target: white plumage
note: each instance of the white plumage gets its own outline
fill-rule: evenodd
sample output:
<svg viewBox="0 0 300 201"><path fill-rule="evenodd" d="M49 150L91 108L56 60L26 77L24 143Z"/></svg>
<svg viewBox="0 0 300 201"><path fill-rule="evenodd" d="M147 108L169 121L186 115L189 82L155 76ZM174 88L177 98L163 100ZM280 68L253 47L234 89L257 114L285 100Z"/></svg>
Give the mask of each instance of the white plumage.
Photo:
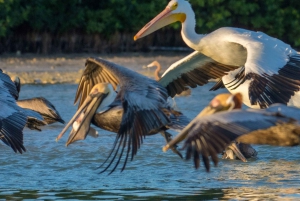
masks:
<svg viewBox="0 0 300 201"><path fill-rule="evenodd" d="M145 36L155 31L160 28L176 21L180 21L182 25L181 35L186 44L196 51L172 65L166 72L171 73L168 78L162 77L162 82L168 82L169 87L167 91L175 91L171 94L177 93L185 86L195 87L198 85L206 84L209 79L214 78L218 78L223 79L212 89L215 90L224 86L232 93L242 93L244 98L244 103L250 107L255 108L264 108L274 103L280 103L300 107L300 55L287 44L262 32L256 32L238 28L226 27L220 28L209 34L197 34L195 31L195 15L189 2L185 0L171 0L165 9L136 34L135 40Z"/></svg>

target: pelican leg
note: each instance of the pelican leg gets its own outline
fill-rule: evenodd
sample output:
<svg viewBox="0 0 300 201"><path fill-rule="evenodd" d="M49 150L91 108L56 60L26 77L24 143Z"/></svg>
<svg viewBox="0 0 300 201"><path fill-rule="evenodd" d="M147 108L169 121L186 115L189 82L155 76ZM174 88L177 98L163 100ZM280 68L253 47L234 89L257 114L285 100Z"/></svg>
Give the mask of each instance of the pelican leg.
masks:
<svg viewBox="0 0 300 201"><path fill-rule="evenodd" d="M172 140L172 135L166 131L160 131L161 135L165 138L167 144L168 143ZM182 154L177 150L177 147L179 146L175 145L174 146L170 148L175 154L179 155L179 157L183 159L183 158Z"/></svg>

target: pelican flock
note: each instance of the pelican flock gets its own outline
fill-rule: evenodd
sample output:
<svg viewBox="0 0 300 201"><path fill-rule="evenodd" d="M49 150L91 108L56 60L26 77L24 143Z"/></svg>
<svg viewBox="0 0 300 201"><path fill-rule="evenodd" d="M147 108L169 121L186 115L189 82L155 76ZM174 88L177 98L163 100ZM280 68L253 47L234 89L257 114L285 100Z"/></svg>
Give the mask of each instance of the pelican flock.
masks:
<svg viewBox="0 0 300 201"><path fill-rule="evenodd" d="M209 158L217 165L218 159L217 154L225 152L224 157L232 158L236 156L245 162L247 157L255 157L257 153L250 144L267 144L291 146L298 143L297 133L299 124L298 111L296 107L300 107L300 55L287 44L264 33L229 27L220 28L209 34L196 34L195 29L195 15L189 2L185 0L171 0L165 9L146 25L133 37L135 41L173 22L180 21L182 25L181 35L186 44L196 51L173 64L159 77L160 65L155 72L156 82L131 70L103 59L88 58L74 101L79 101L79 107L76 113L56 139L60 139L72 124L72 130L66 145L85 139L88 134L95 131L89 127L91 123L103 129L113 131L117 134L112 150L103 164L103 172L111 168L110 173L115 170L124 156L122 172L125 168L129 157L133 159L145 136L163 131L175 125L183 129L174 139L166 138L167 144L163 150L172 149L176 153L176 145L185 139L184 147L187 151L186 159L194 158L195 168L199 167L201 155L207 171L210 169ZM206 114L207 108L191 122L186 127L186 121L177 124L170 118L179 118L171 110L167 103L168 96L173 97L185 90L187 86L194 88L208 83L212 79L217 79L216 83L210 90L215 90L226 87L231 94L239 94L241 98L234 104L228 100L225 106L220 103L215 106L227 111L216 110ZM250 108L262 110L241 110L242 102ZM281 128L290 128L286 134L280 135ZM261 138L257 137L262 133L268 133ZM248 137L248 133L255 133Z"/></svg>
<svg viewBox="0 0 300 201"><path fill-rule="evenodd" d="M239 28L227 27L220 28L208 34L197 34L195 30L196 18L190 3L186 0L171 0L165 9L148 23L134 36L134 41L144 37L165 26L177 21L181 22L182 26L181 33L183 41L195 51L187 56L174 63L160 76L161 65L155 61L147 67L157 66L154 80L113 62L100 58L88 58L76 92L74 103L78 103L78 108L74 115L55 140L60 139L67 132L68 128L72 126L67 142L67 146L79 140L83 140L89 135L95 136L98 132L91 125L116 133L115 141L106 159L100 166L103 172L113 173L121 163L121 172L125 169L129 160L133 160L143 142L145 137L159 133L163 136L166 142L163 151L170 149L182 158L181 154L177 148L178 144L184 141L182 150L186 150L186 159L193 159L195 168L200 167L200 158L208 172L210 168L210 159L216 166L219 159L218 154L224 153L223 157L232 159L236 157L244 161L252 157L256 157L257 153L251 144L258 144L280 146L291 146L300 145L300 77L300 54L289 45L279 40L261 32L256 32ZM65 123L59 113L51 102L42 97L23 100L19 100L19 94L21 87L20 79L16 78L13 82L1 69L0 74L0 139L16 152L22 153L26 150L23 144L23 131L24 127L37 130L42 126L56 122ZM193 88L207 84L212 79L218 79L212 90L226 87L231 94L221 94L216 97L191 121L181 112L176 110L169 105L168 98L173 97L187 90L187 86ZM167 131L170 129L180 132L174 137ZM251 108L243 110L242 103Z"/></svg>
<svg viewBox="0 0 300 201"><path fill-rule="evenodd" d="M195 15L189 2L185 0L171 0L165 9L147 24L134 36L134 40L144 37L161 28L176 21L180 21L182 25L181 35L185 43L195 51L186 57L176 62L167 69L166 73L174 75L164 79L163 73L161 80L169 83L167 89L173 95L187 86L193 87L206 84L210 78L221 80L211 89L216 90L221 87L225 86L231 93L242 93L244 104L252 108L265 108L274 103L280 103L292 106L300 107L300 54L285 43L262 32L256 32L238 28L226 27L220 28L208 34L197 34L195 31Z"/></svg>

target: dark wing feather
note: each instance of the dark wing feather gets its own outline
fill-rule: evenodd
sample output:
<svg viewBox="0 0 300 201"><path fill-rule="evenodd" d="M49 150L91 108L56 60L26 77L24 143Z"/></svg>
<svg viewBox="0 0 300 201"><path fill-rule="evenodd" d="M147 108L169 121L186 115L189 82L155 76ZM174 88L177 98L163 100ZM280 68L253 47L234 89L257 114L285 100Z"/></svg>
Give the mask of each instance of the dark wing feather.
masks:
<svg viewBox="0 0 300 201"><path fill-rule="evenodd" d="M20 107L29 109L34 111L40 114L43 118L46 123L49 124L59 121L58 122L64 123L64 121L61 117L59 113L51 102L46 99L42 97L37 97L35 98L19 100L17 101L17 105L21 106Z"/></svg>
<svg viewBox="0 0 300 201"><path fill-rule="evenodd" d="M182 140L183 136L186 136L183 148L187 150L186 155L189 159L192 155L194 158L195 168L199 167L200 156L201 155L207 171L209 171L209 158L211 158L215 165L216 165L218 161L217 154L222 152L228 145L232 141L240 136L256 130L266 129L279 123L287 122L291 122L291 117L287 116L275 111L275 108L273 111L261 110L250 110L246 111L240 110L234 110L230 112L220 112L213 115L202 117L197 117L179 134L169 143L168 143L170 147ZM299 113L300 109L292 108Z"/></svg>
<svg viewBox="0 0 300 201"><path fill-rule="evenodd" d="M129 155L131 155L131 161L142 143L145 136L152 130L158 129L164 126L170 122L170 120L162 110L166 106L168 97L166 89L155 81L149 78L129 69L105 60L98 58L88 58L86 64L86 66L80 81L75 99L75 103L81 96L80 104L84 101L93 86L91 86L101 82L107 82L112 84L115 90L119 86L117 97L116 99L120 101L124 110L119 130L113 147L107 159L100 167L104 167L104 164L108 163L103 171L105 171L112 167L111 172L113 172L124 157L124 161L122 170L125 168ZM123 152L127 152L124 155Z"/></svg>
<svg viewBox="0 0 300 201"><path fill-rule="evenodd" d="M17 111L6 117L5 118L1 117L0 126L0 138L5 144L9 146L17 153L17 152L21 153L26 150L24 146L23 145L23 129L26 125L27 119L26 115L21 112ZM9 107L9 105L6 106Z"/></svg>
<svg viewBox="0 0 300 201"><path fill-rule="evenodd" d="M7 74L3 73L3 72L0 68L0 89L1 93L7 93L7 94L4 99L10 100L14 99L16 100L18 98L19 94L15 85Z"/></svg>
<svg viewBox="0 0 300 201"><path fill-rule="evenodd" d="M159 82L162 86L166 87L170 96L173 97L177 94L179 94L184 91L186 86L189 86L193 88L197 86L197 85L201 86L208 83L209 80L223 77L225 75L230 71L239 68L239 66L226 65L219 63L212 59L204 55L199 52L195 51L195 52L182 59L175 63L170 66L162 76Z"/></svg>
<svg viewBox="0 0 300 201"><path fill-rule="evenodd" d="M18 96L18 92L15 85L11 80L9 76L0 70L0 138L4 143L12 148L16 152L23 153L21 152L26 151L23 145L23 128L25 127L27 120L27 115L23 112L21 108L16 105L16 99Z"/></svg>
<svg viewBox="0 0 300 201"><path fill-rule="evenodd" d="M250 101L253 106L258 104L261 108L265 108L275 103L280 103L287 104L293 95L300 90L300 55L294 55L290 59L285 66L278 70L278 72L271 75L264 73L261 75L252 72L245 74L245 68L241 68L241 70L236 76L234 80L229 83L225 83L226 87L232 90L237 88L247 80L251 80L249 87L249 95Z"/></svg>
<svg viewBox="0 0 300 201"><path fill-rule="evenodd" d="M102 65L98 62L96 58L88 58L85 65L85 69L81 77L77 90L74 103L76 103L79 99L79 103L78 107L80 107L90 92L94 85L98 83L111 83L115 90L120 82L116 74L112 71L111 70L108 66Z"/></svg>

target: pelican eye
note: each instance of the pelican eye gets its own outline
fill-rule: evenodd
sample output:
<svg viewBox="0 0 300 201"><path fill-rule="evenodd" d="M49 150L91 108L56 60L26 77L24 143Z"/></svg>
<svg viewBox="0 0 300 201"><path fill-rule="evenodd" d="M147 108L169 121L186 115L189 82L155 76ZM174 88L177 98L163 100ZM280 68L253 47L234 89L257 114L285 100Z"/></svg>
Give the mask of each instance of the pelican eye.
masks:
<svg viewBox="0 0 300 201"><path fill-rule="evenodd" d="M174 10L178 7L178 3L177 2L173 4L171 8L173 10Z"/></svg>

